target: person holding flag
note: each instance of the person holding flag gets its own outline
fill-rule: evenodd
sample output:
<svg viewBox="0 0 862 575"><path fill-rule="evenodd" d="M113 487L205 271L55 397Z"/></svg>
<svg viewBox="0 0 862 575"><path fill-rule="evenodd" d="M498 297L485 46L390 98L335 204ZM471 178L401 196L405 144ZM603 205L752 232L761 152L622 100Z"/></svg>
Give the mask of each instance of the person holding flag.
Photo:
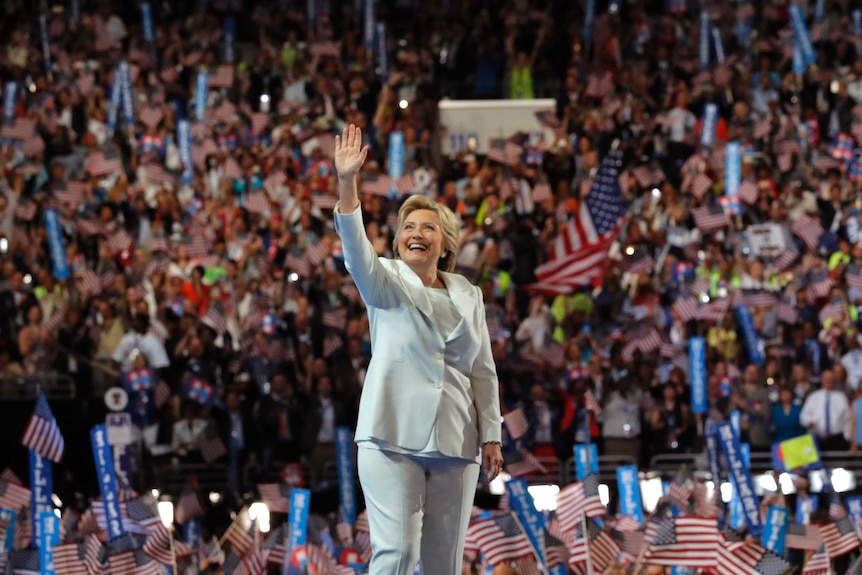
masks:
<svg viewBox="0 0 862 575"><path fill-rule="evenodd" d="M368 309L373 353L363 387L355 439L358 444L358 470L367 505L372 551L369 575L411 575L420 560L424 575L453 575L460 572L464 544L481 460L490 481L498 475L503 465L498 384L481 290L453 271L458 248L458 223L451 210L420 195L409 197L399 209L394 245L395 259L379 258L367 238L355 180L369 149L362 145L361 129L351 125L335 138L335 166L338 173L339 202L334 209L336 229L342 241L345 262Z"/></svg>

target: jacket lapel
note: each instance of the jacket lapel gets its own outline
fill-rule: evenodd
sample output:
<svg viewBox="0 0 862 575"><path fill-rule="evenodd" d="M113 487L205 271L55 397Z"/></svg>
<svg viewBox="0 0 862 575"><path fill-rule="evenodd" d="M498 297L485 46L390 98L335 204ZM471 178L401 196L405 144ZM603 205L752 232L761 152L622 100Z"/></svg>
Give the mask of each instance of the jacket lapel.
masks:
<svg viewBox="0 0 862 575"><path fill-rule="evenodd" d="M446 339L447 342L452 341L469 330L470 324L470 320L473 316L474 310L476 303L475 299L470 292L473 290L472 285L464 278L455 274L443 272L442 274L447 285L450 297L462 317L460 321Z"/></svg>
<svg viewBox="0 0 862 575"><path fill-rule="evenodd" d="M412 270L401 260L393 260L396 264L399 274L408 293L411 299L421 313L433 321L432 314L432 308L430 300L425 288L417 274Z"/></svg>

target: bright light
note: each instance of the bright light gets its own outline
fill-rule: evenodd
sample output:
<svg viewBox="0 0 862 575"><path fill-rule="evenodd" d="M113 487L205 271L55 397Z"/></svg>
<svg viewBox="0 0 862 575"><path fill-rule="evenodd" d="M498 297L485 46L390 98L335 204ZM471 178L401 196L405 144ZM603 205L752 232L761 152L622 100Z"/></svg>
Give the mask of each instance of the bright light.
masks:
<svg viewBox="0 0 862 575"><path fill-rule="evenodd" d="M408 101L404 99L403 99L399 101L399 108L403 110L408 108Z"/></svg>
<svg viewBox="0 0 862 575"><path fill-rule="evenodd" d="M61 513L60 509L54 509L54 515L59 519L61 519Z"/></svg>
<svg viewBox="0 0 862 575"><path fill-rule="evenodd" d="M700 298L702 303L707 303L711 300L710 299L709 295L705 294L701 294L701 296Z"/></svg>
<svg viewBox="0 0 862 575"><path fill-rule="evenodd" d="M657 188L653 188L651 193L654 198L658 198L661 197L661 190L660 190Z"/></svg>
<svg viewBox="0 0 862 575"><path fill-rule="evenodd" d="M649 478L651 479L640 480L640 486L643 504L645 510L650 513L654 511L659 501L663 494L662 489L662 482L660 477Z"/></svg>
<svg viewBox="0 0 862 575"><path fill-rule="evenodd" d="M262 94L260 97L261 104L262 103L268 103L270 100L270 98L268 94Z"/></svg>
<svg viewBox="0 0 862 575"><path fill-rule="evenodd" d="M158 498L160 495L160 493L158 489L157 488L153 488L151 491L151 493L154 498Z"/></svg>
<svg viewBox="0 0 862 575"><path fill-rule="evenodd" d="M5 238L0 238L0 252L6 252L8 249L8 240Z"/></svg>
<svg viewBox="0 0 862 575"><path fill-rule="evenodd" d="M610 499L609 494L609 490L608 485L604 484L599 484L598 489L600 499L603 505L608 506Z"/></svg>
<svg viewBox="0 0 862 575"><path fill-rule="evenodd" d="M26 274L23 278L23 283L29 285L32 281L32 277L30 274Z"/></svg>
<svg viewBox="0 0 862 575"><path fill-rule="evenodd" d="M220 493L216 492L210 492L208 498L210 502L210 503L215 504L214 505L219 503L220 502L222 498Z"/></svg>
<svg viewBox="0 0 862 575"><path fill-rule="evenodd" d="M634 254L635 250L633 246L627 246L625 252L627 256L631 256Z"/></svg>
<svg viewBox="0 0 862 575"><path fill-rule="evenodd" d="M51 497L53 502L54 506L59 508L63 506L63 504L61 500L56 493L52 493Z"/></svg>
<svg viewBox="0 0 862 575"><path fill-rule="evenodd" d="M533 498L534 505L537 510L541 512L546 511L552 511L556 509L556 498L560 490L559 486L554 484L547 485L538 485L528 486L528 491Z"/></svg>
<svg viewBox="0 0 862 575"><path fill-rule="evenodd" d="M165 527L169 527L173 524L174 518L174 504L170 501L158 501L157 507L160 518L162 522Z"/></svg>
<svg viewBox="0 0 862 575"><path fill-rule="evenodd" d="M853 490L856 486L854 474L842 468L836 468L832 470L831 477L832 487L834 491L840 493ZM828 478L824 477L824 473L820 471L809 473L810 491L816 493L824 491Z"/></svg>
<svg viewBox="0 0 862 575"><path fill-rule="evenodd" d="M296 272L292 272L290 273L289 273L287 278L289 282L295 282L297 281L299 277L297 273Z"/></svg>
<svg viewBox="0 0 862 575"><path fill-rule="evenodd" d="M721 498L724 503L728 503L731 501L733 494L733 485L729 482L725 482L721 484Z"/></svg>
<svg viewBox="0 0 862 575"><path fill-rule="evenodd" d="M258 529L262 533L266 533L270 531L270 513L268 508L264 502L255 502L250 505L248 513L251 520L256 520Z"/></svg>
<svg viewBox="0 0 862 575"><path fill-rule="evenodd" d="M489 483L489 490L491 494L496 495L502 495L506 492L505 483L511 479L511 477L508 473L504 472L500 472L496 478Z"/></svg>

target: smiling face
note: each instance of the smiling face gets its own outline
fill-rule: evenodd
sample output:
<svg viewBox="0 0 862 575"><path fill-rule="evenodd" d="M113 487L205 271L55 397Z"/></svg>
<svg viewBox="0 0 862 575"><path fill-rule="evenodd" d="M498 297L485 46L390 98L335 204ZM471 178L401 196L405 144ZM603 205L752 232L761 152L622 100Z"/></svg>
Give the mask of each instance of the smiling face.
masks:
<svg viewBox="0 0 862 575"><path fill-rule="evenodd" d="M435 211L426 209L419 209L411 212L405 216L398 240L398 251L401 258L409 265L418 265L422 266L429 265L436 267L439 260L444 250L443 246L444 238L440 219Z"/></svg>

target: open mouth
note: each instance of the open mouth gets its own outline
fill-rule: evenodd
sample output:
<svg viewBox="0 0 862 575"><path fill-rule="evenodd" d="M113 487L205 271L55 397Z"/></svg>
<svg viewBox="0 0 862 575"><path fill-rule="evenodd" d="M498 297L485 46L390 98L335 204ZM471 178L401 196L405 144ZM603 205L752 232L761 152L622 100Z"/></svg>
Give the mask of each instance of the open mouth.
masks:
<svg viewBox="0 0 862 575"><path fill-rule="evenodd" d="M411 251L417 251L422 252L427 251L428 247L421 244L417 244L413 243L408 245L408 250Z"/></svg>

